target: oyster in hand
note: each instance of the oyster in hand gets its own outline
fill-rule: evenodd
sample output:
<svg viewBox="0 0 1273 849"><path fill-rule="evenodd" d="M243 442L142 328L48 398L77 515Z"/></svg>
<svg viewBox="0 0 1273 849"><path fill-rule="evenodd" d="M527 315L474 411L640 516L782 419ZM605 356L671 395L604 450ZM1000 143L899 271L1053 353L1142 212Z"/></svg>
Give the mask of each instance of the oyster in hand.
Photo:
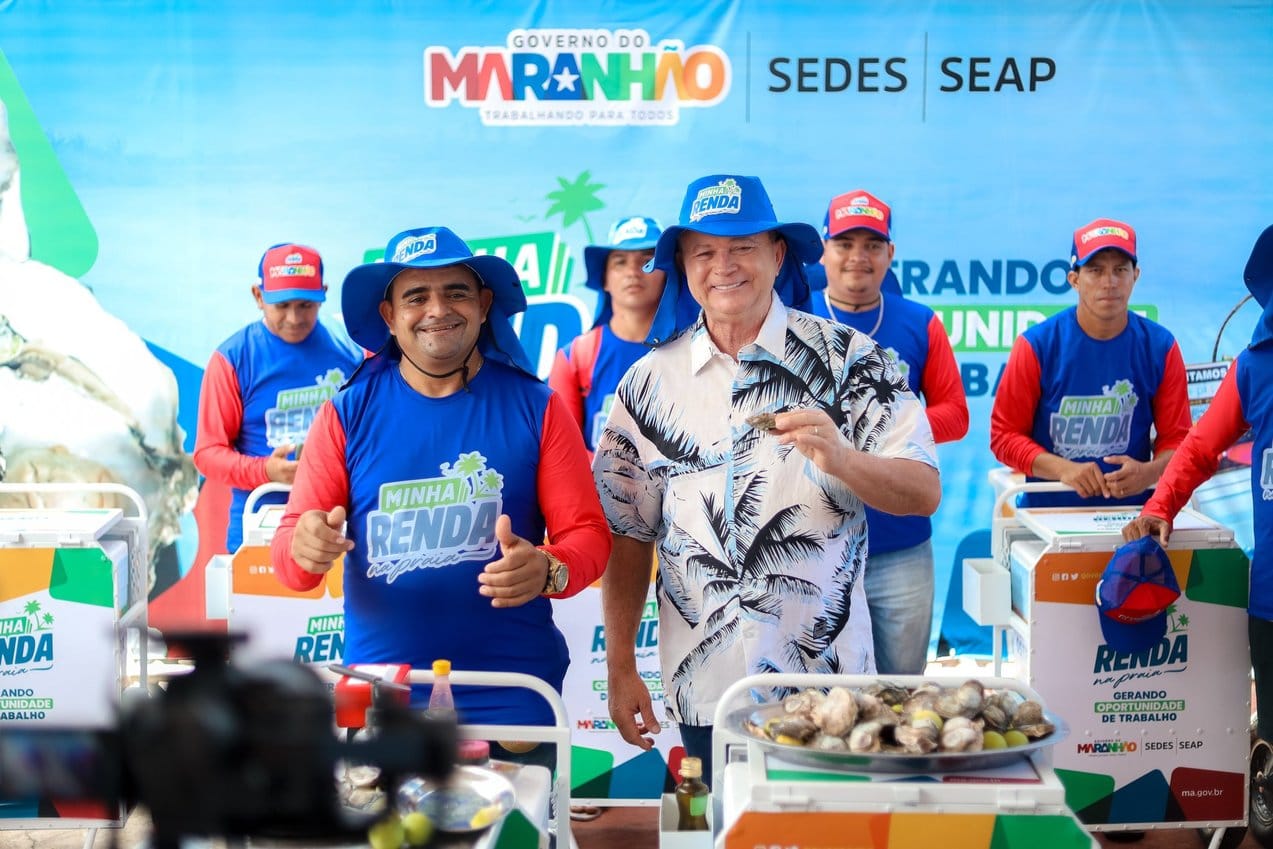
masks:
<svg viewBox="0 0 1273 849"><path fill-rule="evenodd" d="M764 431L770 431L776 429L776 419L774 413L759 413L745 418L745 423L756 429Z"/></svg>

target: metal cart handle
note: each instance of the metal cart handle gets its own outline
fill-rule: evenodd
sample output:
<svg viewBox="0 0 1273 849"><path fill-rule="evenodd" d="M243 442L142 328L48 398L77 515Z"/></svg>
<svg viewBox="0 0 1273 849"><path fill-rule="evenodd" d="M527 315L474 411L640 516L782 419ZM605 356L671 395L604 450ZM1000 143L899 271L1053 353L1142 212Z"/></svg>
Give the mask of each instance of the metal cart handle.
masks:
<svg viewBox="0 0 1273 849"><path fill-rule="evenodd" d="M249 516L255 512L258 503L263 496L273 493L290 493L293 485L272 481L254 488L248 495L243 507L243 520L245 525Z"/></svg>
<svg viewBox="0 0 1273 849"><path fill-rule="evenodd" d="M1010 500L1022 493L1075 492L1072 487L1059 481L1034 481L1009 484L1000 491L994 502L992 516L992 557L997 561L1002 562L1003 548L1006 527L1013 525L1016 521L1010 521L1011 515L1005 515L1004 510Z"/></svg>

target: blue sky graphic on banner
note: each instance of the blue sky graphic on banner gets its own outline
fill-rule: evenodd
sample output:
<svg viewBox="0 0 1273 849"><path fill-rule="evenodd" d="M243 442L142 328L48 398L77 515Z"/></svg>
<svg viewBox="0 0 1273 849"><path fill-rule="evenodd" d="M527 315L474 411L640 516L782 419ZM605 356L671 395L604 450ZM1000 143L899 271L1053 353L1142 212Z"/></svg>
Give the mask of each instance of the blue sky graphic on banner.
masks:
<svg viewBox="0 0 1273 849"><path fill-rule="evenodd" d="M532 304L520 326L531 357L545 373L552 351L590 322L595 301L583 285L582 250L622 215L645 214L671 222L689 180L711 172L755 174L763 178L781 218L819 223L830 197L865 187L894 207L897 275L905 293L935 308L951 335L970 401L971 429L964 441L940 448L945 498L934 524L941 596L958 542L990 521L988 416L996 380L1014 338L1031 323L1075 302L1064 275L1073 228L1098 216L1127 220L1139 231L1142 274L1132 302L1176 333L1187 363L1208 360L1219 324L1242 295L1241 269L1255 236L1273 220L1272 7L1256 3L874 3L859 9L798 2L600 3L348 4L198 3L48 4L0 2L0 50L97 234L96 260L79 278L105 308L179 367L182 425L191 432L199 372L218 343L256 315L249 293L263 249L296 240L321 250L333 291L323 315L336 324L341 277L403 228L440 224L517 264ZM41 176L23 171L26 205ZM57 238L43 228L31 244Z"/></svg>

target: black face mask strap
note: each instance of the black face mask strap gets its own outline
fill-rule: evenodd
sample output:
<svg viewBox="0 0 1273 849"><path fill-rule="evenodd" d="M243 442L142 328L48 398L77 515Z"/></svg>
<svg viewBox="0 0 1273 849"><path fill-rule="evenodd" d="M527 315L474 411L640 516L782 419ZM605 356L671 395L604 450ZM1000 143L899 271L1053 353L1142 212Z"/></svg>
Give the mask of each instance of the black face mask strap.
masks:
<svg viewBox="0 0 1273 849"><path fill-rule="evenodd" d="M477 347L478 343L476 339L460 366L446 373L433 373L423 368L412 360L399 345L399 351L404 359L418 371L427 376L434 379L444 379L461 372L462 385L467 392L469 388L469 365L472 355Z"/></svg>

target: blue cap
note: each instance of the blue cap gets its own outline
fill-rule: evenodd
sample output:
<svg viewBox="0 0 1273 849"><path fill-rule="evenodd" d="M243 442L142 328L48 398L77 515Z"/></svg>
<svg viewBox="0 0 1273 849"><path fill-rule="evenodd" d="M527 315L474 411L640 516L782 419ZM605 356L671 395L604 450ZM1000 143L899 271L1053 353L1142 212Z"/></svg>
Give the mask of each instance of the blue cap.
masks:
<svg viewBox="0 0 1273 849"><path fill-rule="evenodd" d="M494 298L479 337L478 346L484 357L500 361L534 375L533 370L509 319L526 309L527 303L519 275L505 259L492 255L475 256L466 243L446 227L426 227L401 232L389 239L383 261L358 265L346 275L342 287L342 311L348 334L358 344L371 352L380 352L389 340L389 330L378 308L386 298L391 282L398 273L409 268L440 268L462 265L473 271L482 285L492 291Z"/></svg>
<svg viewBox="0 0 1273 849"><path fill-rule="evenodd" d="M1102 631L1107 644L1117 652L1132 653L1144 651L1156 645L1166 635L1168 610L1181 594L1174 570L1166 553L1153 536L1144 536L1121 546L1115 550L1096 588L1096 599Z"/></svg>
<svg viewBox="0 0 1273 849"><path fill-rule="evenodd" d="M1251 343L1251 348L1273 344L1273 273L1273 226L1269 226L1257 239L1244 270L1244 282L1251 294L1263 309L1263 314L1254 331Z"/></svg>
<svg viewBox="0 0 1273 849"><path fill-rule="evenodd" d="M650 266L662 269L667 273L667 282L646 343L661 345L691 324L699 311L675 261L680 234L687 230L715 236L738 237L777 230L787 242L787 254L775 280L775 291L787 306L808 310L810 292L804 265L818 261L824 248L817 229L807 223L778 221L764 186L756 176L710 175L694 180L687 189L676 226L667 227L659 238Z"/></svg>
<svg viewBox="0 0 1273 849"><path fill-rule="evenodd" d="M662 231L658 222L654 218L634 216L620 219L613 224L608 235L606 244L585 246L584 251L584 262L586 273L585 286L599 292L597 313L593 323L594 327L608 322L612 315L610 296L604 289L606 266L609 254L615 250L641 251L654 248Z"/></svg>

